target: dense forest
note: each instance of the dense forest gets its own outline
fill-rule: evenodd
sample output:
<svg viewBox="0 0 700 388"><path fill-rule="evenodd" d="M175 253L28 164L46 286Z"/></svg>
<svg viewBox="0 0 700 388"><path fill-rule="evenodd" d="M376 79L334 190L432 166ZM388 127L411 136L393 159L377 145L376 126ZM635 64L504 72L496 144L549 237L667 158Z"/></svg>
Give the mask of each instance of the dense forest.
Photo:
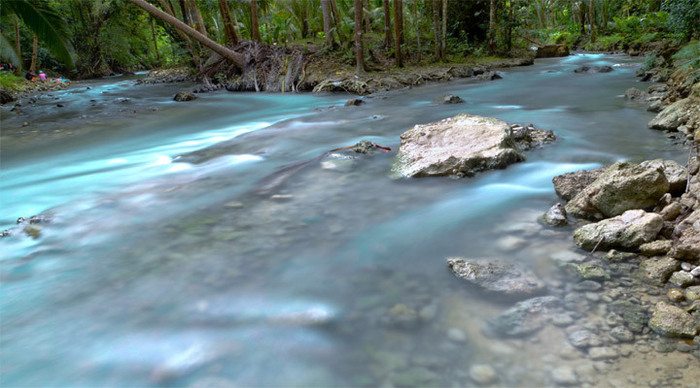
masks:
<svg viewBox="0 0 700 388"><path fill-rule="evenodd" d="M457 62L487 56L522 56L533 46L556 44L593 51L647 51L660 41L678 46L700 35L700 5L698 0L593 0L587 1L547 0L261 0L120 0L4 0L0 13L0 54L2 61L15 64L17 72L41 70L74 78L90 78L145 69L185 66L201 72L209 71L216 60L212 53L224 58L230 66L219 66L212 72L241 72L253 62L265 62L278 55L286 62L291 51L333 58L336 66L355 66L358 72L438 62Z"/></svg>

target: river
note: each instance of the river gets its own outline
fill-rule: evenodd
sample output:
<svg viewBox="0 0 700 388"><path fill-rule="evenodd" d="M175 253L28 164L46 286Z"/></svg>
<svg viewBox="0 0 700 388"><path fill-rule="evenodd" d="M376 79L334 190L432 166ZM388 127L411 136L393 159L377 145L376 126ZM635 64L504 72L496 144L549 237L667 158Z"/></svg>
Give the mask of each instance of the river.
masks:
<svg viewBox="0 0 700 388"><path fill-rule="evenodd" d="M33 142L7 135L27 121L4 110L0 191L2 229L11 227L18 217L48 212L54 221L41 225L41 237L13 236L0 240L1 312L0 363L3 385L74 386L193 385L197 386L307 385L470 385L470 365L491 364L503 385L548 385L548 371L560 363L586 363L586 358L552 359L563 347L555 328L547 328L552 341L506 340L487 335L489 318L510 306L467 287L447 271L446 257L497 257L522 263L546 279L559 270L553 258L577 252L568 230L542 227L536 219L557 200L550 181L555 175L623 160L637 161L654 157L682 160L684 154L661 133L646 128L653 114L621 97L626 89L635 85L639 60L620 55L580 54L564 58L537 60L536 65L503 70L503 80L477 83L467 79L380 94L358 107L344 107L345 95L209 93L190 103L171 102L172 94L183 85L133 85L133 79L100 81L51 94L56 99L38 102L53 113L34 116L27 137L41 139ZM429 178L406 180L389 177L400 134L415 124L438 120L464 111L555 131L559 141L529 153L527 162L467 179ZM364 139L391 147L394 151L355 159L329 158L301 168L280 185L268 186L269 178L286 167ZM580 64L613 65L614 72L602 74L573 74ZM465 104L442 105L432 102L447 92L461 96Z"/></svg>

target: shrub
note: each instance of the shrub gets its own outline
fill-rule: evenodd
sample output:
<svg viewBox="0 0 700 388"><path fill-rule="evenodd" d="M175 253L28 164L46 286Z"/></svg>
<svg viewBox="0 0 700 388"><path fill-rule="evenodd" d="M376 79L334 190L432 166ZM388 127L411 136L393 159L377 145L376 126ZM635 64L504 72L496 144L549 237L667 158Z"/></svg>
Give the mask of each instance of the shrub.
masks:
<svg viewBox="0 0 700 388"><path fill-rule="evenodd" d="M683 67L693 69L700 69L700 41L696 40L693 40L681 48L678 52L673 55L673 59L678 67Z"/></svg>

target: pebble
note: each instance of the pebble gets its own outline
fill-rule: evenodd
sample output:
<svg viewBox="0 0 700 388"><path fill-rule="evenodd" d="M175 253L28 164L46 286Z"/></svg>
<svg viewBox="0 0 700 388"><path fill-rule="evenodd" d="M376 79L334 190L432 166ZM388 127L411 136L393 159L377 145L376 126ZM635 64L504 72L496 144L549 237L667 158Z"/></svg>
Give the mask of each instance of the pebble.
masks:
<svg viewBox="0 0 700 388"><path fill-rule="evenodd" d="M495 370L491 366L483 364L478 364L471 367L469 373L471 379L475 382L482 385L492 384L497 380L497 376Z"/></svg>
<svg viewBox="0 0 700 388"><path fill-rule="evenodd" d="M466 334L461 330L456 328L451 328L447 330L447 335L449 339L455 342L466 342L467 338Z"/></svg>
<svg viewBox="0 0 700 388"><path fill-rule="evenodd" d="M575 372L571 367L561 366L563 367L558 367L552 370L551 373L552 380L559 385L578 385L578 380Z"/></svg>
<svg viewBox="0 0 700 388"><path fill-rule="evenodd" d="M619 357L619 355L615 349L607 347L593 347L589 349L589 356L592 360L597 361L611 360Z"/></svg>
<svg viewBox="0 0 700 388"><path fill-rule="evenodd" d="M590 292L586 292L585 295L586 299L590 300L588 301L596 302L600 300L600 295L596 293Z"/></svg>
<svg viewBox="0 0 700 388"><path fill-rule="evenodd" d="M686 262L682 262L681 265L681 269L688 272L692 271L695 267L695 266L691 264Z"/></svg>
<svg viewBox="0 0 700 388"><path fill-rule="evenodd" d="M599 282L591 280L587 280L577 283L573 288L577 291L595 291L600 290L602 286Z"/></svg>
<svg viewBox="0 0 700 388"><path fill-rule="evenodd" d="M672 301L675 302L679 302L685 299L685 296L682 290L674 288L673 289L669 289L667 293L667 297Z"/></svg>
<svg viewBox="0 0 700 388"><path fill-rule="evenodd" d="M680 287L686 287L694 284L696 280L694 275L691 273L683 271L674 272L669 280L669 282ZM697 273L700 274L700 271Z"/></svg>
<svg viewBox="0 0 700 388"><path fill-rule="evenodd" d="M694 276L695 277L700 277L700 266L697 267L690 271L690 274Z"/></svg>
<svg viewBox="0 0 700 388"><path fill-rule="evenodd" d="M610 331L610 335L614 338L621 342L632 342L634 339L634 334L623 326L619 326L614 328Z"/></svg>

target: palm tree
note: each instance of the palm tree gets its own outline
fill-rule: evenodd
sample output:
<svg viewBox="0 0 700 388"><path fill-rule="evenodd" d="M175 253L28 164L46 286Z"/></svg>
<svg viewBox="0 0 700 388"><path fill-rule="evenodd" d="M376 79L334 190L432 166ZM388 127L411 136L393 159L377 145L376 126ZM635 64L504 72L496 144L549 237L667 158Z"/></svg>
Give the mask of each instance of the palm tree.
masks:
<svg viewBox="0 0 700 388"><path fill-rule="evenodd" d="M51 8L46 0L23 0L21 1L3 1L0 7L0 17L13 15L22 21L42 43L52 54L68 68L74 68L73 50L68 37L67 26L58 13ZM20 54L7 37L0 33L0 55L21 68Z"/></svg>

